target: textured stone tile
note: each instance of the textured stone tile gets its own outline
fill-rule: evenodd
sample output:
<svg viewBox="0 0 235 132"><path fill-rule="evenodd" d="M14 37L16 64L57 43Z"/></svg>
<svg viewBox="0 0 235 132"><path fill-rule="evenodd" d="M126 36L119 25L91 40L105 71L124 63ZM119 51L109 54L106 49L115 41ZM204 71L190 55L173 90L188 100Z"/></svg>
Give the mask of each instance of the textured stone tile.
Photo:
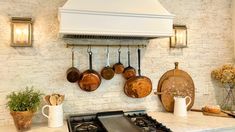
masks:
<svg viewBox="0 0 235 132"><path fill-rule="evenodd" d="M196 0L192 1L186 0L177 1L171 0L159 0L171 13L177 15L173 22L176 24L186 24L188 28L188 48L182 50L176 49L169 49L169 38L156 39L149 41L117 40L64 40L58 37L59 23L57 16L58 7L62 6L67 0L0 0L0 74L2 77L0 80L0 125L13 124L12 119L4 104L6 103L5 96L11 92L24 88L26 86L33 86L47 94L58 92L66 95L64 107L65 117L71 114L75 114L90 113L109 110L128 110L145 109L149 111L158 111L163 110L162 106L158 98L152 93L157 89L158 81L163 73L174 68L174 61L180 61L180 68L188 72L192 77L195 83L196 91L195 106L202 106L206 104L214 104L218 103L222 100L224 92L220 85L210 78L210 74L211 70L223 64L232 62L233 52L232 24L230 14L231 0ZM95 91L90 93L82 91L76 83L72 84L66 81L66 71L71 65L71 50L64 45L68 42L90 44L94 43L115 44L125 43L134 44L149 43L147 47L142 49L141 62L142 74L150 77L153 83L153 91L146 99L133 99L126 96L123 91L123 87L125 80L121 75L117 75L110 81L103 81L99 88ZM14 16L32 17L34 21L33 27L34 29L33 44L33 48L16 48L10 47L10 18ZM88 62L87 47L75 47L75 65L81 72L88 69ZM92 50L94 54L93 59L93 68L99 72L105 65L105 55L106 49L99 47L93 47ZM131 48L131 65L137 69L137 55L136 48ZM117 49L110 47L110 63L114 65L117 61ZM126 67L127 63L127 47L122 47L121 61ZM35 122L41 122L46 120L38 110L34 119ZM208 88L208 94L203 93L205 88Z"/></svg>

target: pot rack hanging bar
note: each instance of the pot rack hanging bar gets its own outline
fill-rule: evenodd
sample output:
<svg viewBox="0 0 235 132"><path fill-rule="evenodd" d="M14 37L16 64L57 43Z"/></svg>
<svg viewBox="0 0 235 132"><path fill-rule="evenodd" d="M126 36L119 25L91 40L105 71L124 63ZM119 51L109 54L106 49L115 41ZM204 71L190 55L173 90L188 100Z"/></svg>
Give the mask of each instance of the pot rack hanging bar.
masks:
<svg viewBox="0 0 235 132"><path fill-rule="evenodd" d="M146 44L135 45L133 44L119 44L121 45L113 44L67 44L66 46L67 48L72 47L80 47L85 46L86 47L90 46L95 47L108 47L106 46L115 47L121 47L119 46L124 47L138 47L145 48L146 46Z"/></svg>

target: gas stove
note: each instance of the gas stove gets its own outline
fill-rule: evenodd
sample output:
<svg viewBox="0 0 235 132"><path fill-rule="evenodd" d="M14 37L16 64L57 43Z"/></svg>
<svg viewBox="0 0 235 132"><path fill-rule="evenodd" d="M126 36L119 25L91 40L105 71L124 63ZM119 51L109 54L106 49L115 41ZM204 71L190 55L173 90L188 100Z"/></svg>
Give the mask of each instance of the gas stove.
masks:
<svg viewBox="0 0 235 132"><path fill-rule="evenodd" d="M143 110L139 110L141 111L133 111L125 112L121 111L103 112L95 114L79 115L70 115L67 121L69 130L69 132L172 132L171 130L151 117L147 115L147 113Z"/></svg>

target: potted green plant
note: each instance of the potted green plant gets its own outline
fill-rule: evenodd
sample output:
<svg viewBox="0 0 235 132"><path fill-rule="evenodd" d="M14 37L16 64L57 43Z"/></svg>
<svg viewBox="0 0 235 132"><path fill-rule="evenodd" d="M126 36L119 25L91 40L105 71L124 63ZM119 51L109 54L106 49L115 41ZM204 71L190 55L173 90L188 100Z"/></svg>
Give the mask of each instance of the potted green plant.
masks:
<svg viewBox="0 0 235 132"><path fill-rule="evenodd" d="M27 87L23 90L21 90L17 92L14 92L10 93L7 97L8 103L7 101L7 106L9 109L14 121L15 125L16 126L18 130L25 130L30 129L32 123L32 119L33 115L37 110L41 102L41 97L43 94L38 90L33 89L33 87L29 88Z"/></svg>

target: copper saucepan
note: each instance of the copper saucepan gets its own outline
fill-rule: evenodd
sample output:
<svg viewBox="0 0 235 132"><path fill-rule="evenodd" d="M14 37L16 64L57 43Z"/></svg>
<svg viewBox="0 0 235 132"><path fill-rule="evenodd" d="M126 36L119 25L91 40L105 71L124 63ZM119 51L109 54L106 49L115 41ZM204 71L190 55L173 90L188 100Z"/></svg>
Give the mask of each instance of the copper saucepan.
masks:
<svg viewBox="0 0 235 132"><path fill-rule="evenodd" d="M107 51L106 58L107 56L106 65L101 71L101 75L104 79L109 80L110 80L114 77L115 73L112 67L110 67L109 58L109 46L107 46Z"/></svg>
<svg viewBox="0 0 235 132"><path fill-rule="evenodd" d="M90 51L88 52L89 56L89 69L83 72L80 76L78 82L79 87L83 90L89 92L96 90L100 85L101 83L101 78L99 74L99 73L92 69L92 52Z"/></svg>
<svg viewBox="0 0 235 132"><path fill-rule="evenodd" d="M120 74L123 73L124 69L124 65L122 64L120 59L121 57L121 52L119 47L118 54L118 63L114 64L113 67L114 70L116 74Z"/></svg>
<svg viewBox="0 0 235 132"><path fill-rule="evenodd" d="M135 68L133 68L130 64L130 51L128 46L128 67L125 68L123 72L123 75L125 79L129 79L136 76L136 72Z"/></svg>
<svg viewBox="0 0 235 132"><path fill-rule="evenodd" d="M66 73L67 76L67 80L72 83L76 83L74 82L78 81L80 73L78 69L75 67L74 66L74 52L72 49L72 67L69 68Z"/></svg>
<svg viewBox="0 0 235 132"><path fill-rule="evenodd" d="M138 49L138 73L139 75L135 77L133 77L127 80L124 86L124 91L127 96L134 98L142 98L147 96L151 93L152 89L152 84L151 80L147 77L145 76L141 76L140 61L140 49Z"/></svg>

